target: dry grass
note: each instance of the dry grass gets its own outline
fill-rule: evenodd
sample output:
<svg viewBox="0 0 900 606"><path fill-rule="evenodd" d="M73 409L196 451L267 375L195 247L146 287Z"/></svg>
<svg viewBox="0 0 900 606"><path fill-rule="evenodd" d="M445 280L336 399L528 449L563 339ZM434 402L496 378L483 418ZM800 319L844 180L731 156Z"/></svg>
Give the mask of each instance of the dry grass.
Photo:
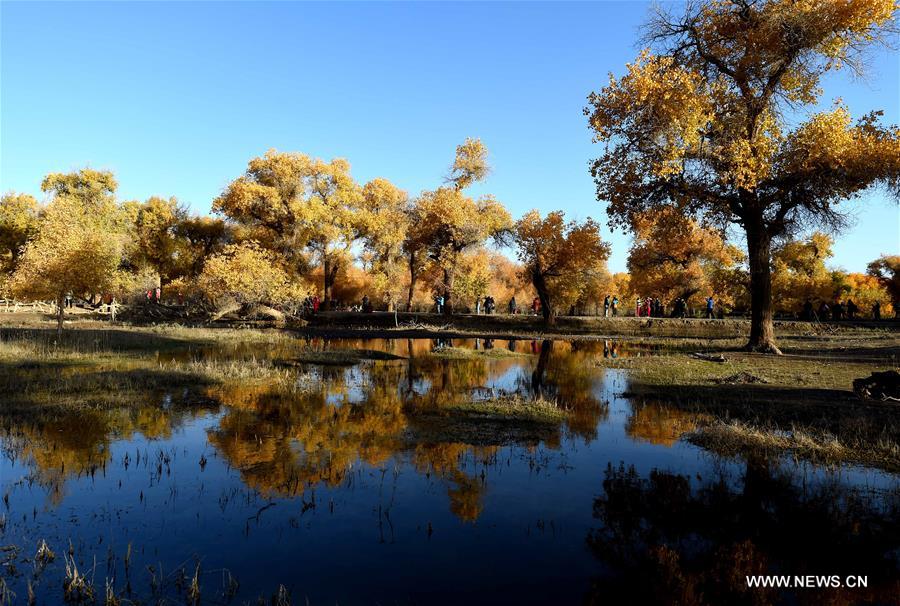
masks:
<svg viewBox="0 0 900 606"><path fill-rule="evenodd" d="M447 359L467 359L490 358L516 358L527 357L532 354L520 352L515 352L505 348L495 348L478 350L446 346L436 348L429 353L429 356Z"/></svg>
<svg viewBox="0 0 900 606"><path fill-rule="evenodd" d="M797 457L827 464L854 463L875 467L894 472L900 471L900 444L887 437L871 441L860 435L853 441L847 438L841 439L831 434L823 432L812 433L800 428L793 428L787 431L768 429L736 421L715 423L687 435L686 439L692 443L717 453L727 455L745 454L752 452L765 455L772 452L792 454Z"/></svg>
<svg viewBox="0 0 900 606"><path fill-rule="evenodd" d="M190 351L191 347L220 343L259 344L264 349L266 344L293 345L298 341L289 335L252 330L216 330L155 327L125 331L70 331L61 343L55 343L54 336L40 331L3 329L0 333L0 392L5 393L6 412L38 412L43 409L61 409L72 410L139 406L177 388L199 388L230 381L265 382L293 391L306 386L305 374L293 369L277 367L270 359L253 357L222 359L181 356L158 356L159 351Z"/></svg>
<svg viewBox="0 0 900 606"><path fill-rule="evenodd" d="M536 398L527 398L517 394L509 394L481 401L469 401L447 406L442 409L452 415L464 415L473 419L500 419L557 424L567 418L568 412L555 402L540 397Z"/></svg>
<svg viewBox="0 0 900 606"><path fill-rule="evenodd" d="M816 461L855 463L891 470L900 470L900 407L896 403L861 401L852 391L852 379L867 376L874 371L896 368L896 358L882 355L885 350L875 345L869 351L878 354L857 356L858 348L847 348L855 354L844 360L837 356L838 348L826 341L817 349L809 348L805 353L774 356L725 351L726 363L715 363L680 354L598 361L603 366L630 369L628 393L639 400L661 402L680 410L703 414L709 421L689 437L692 442L715 451L729 454L776 451ZM841 338L842 348L848 341Z"/></svg>

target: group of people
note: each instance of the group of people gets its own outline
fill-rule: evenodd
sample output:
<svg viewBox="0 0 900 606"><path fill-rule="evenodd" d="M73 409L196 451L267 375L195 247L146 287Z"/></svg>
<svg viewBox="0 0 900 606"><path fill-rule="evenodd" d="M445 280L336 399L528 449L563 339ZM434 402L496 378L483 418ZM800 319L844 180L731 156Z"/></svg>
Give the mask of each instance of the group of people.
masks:
<svg viewBox="0 0 900 606"><path fill-rule="evenodd" d="M832 305L823 300L815 313L812 301L808 298L804 304L800 316L801 320L811 321L813 320L826 321L833 320L838 321L846 319L851 320L855 320L860 311L859 306L848 298L845 303L838 300ZM881 305L878 300L872 305L871 312L872 319L877 320L881 320Z"/></svg>
<svg viewBox="0 0 900 606"><path fill-rule="evenodd" d="M618 315L619 298L616 294L611 297L608 293L604 298L603 306L604 310L604 317L610 317L611 314L614 317Z"/></svg>
<svg viewBox="0 0 900 606"><path fill-rule="evenodd" d="M476 313L481 313L482 311L487 315L493 314L496 308L496 304L494 298L491 296L485 296L483 299L479 298L476 302Z"/></svg>
<svg viewBox="0 0 900 606"><path fill-rule="evenodd" d="M666 317L666 307L658 297L637 297L635 304L635 317ZM603 317L618 317L619 301L618 296L606 294L603 301ZM689 309L686 300L680 297L674 300L670 315L674 318L686 318L689 314ZM706 318L715 318L715 304L713 296L709 296L706 300Z"/></svg>
<svg viewBox="0 0 900 606"><path fill-rule="evenodd" d="M318 295L312 295L305 298L303 302L303 310L305 315L313 314L318 313L320 306L320 300Z"/></svg>

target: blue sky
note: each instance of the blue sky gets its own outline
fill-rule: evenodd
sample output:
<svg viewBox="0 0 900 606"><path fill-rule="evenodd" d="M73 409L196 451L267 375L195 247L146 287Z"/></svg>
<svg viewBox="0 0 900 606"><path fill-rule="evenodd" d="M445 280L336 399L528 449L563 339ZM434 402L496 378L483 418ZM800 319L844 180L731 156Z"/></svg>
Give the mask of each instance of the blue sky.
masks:
<svg viewBox="0 0 900 606"><path fill-rule="evenodd" d="M565 210L570 217L606 219L603 205L596 201L587 161L599 153L581 112L587 93L604 85L609 71L619 74L636 54L636 31L651 5L643 2L518 3L353 3L1 2L0 10L0 189L38 194L43 174L89 166L115 171L123 200L173 194L200 214L209 212L211 201L224 186L243 171L248 160L270 148L349 159L359 182L383 175L412 193L439 185L457 145L467 136L481 137L490 149L494 174L473 193L492 192L517 216L531 208ZM834 263L856 272L880 254L900 252L900 225L897 205L876 192L858 207L856 226L837 240ZM869 78L861 83L839 75L826 81L824 103L841 96L855 115L884 108L886 122L898 123L898 53L882 51L873 54ZM606 236L613 242L612 270L624 270L629 238L618 232Z"/></svg>

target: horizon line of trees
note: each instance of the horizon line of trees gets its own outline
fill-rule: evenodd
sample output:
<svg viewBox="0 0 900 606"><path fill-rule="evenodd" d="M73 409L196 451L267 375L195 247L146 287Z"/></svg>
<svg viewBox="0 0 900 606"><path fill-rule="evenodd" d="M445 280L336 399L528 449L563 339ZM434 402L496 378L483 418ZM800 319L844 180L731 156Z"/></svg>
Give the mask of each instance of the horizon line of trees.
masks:
<svg viewBox="0 0 900 606"><path fill-rule="evenodd" d="M443 296L445 313L478 309L478 301L490 295L503 311L514 298L517 310L528 310L536 297L545 321L551 325L559 312L598 313L605 295L618 295L626 312L633 297L657 297L666 305L679 298L696 308L710 295L722 311L747 310L751 306L745 254L718 231L671 209L655 210L635 217L634 240L628 256L628 272L611 274L606 266L610 251L595 220L567 221L563 212L529 212L516 222L492 195L473 200L464 189L489 174L486 148L479 140L469 139L459 147L445 183L413 199L383 177L358 186L345 160L321 161L302 154L271 151L249 162L247 171L227 186L213 204L215 217L193 215L174 198L151 197L143 202L117 200L117 182L111 172L84 169L68 174L51 173L40 184L48 199L43 205L28 194L6 193L0 202L0 294L30 300L55 300L61 316L67 296L96 301L102 296L122 302L146 299L145 293L161 287L165 299L199 307L209 312L269 309L290 314L299 314L307 297L320 296L323 306L359 303L364 296L383 309L429 310ZM817 231L806 239L784 241L774 248L772 268L776 312L798 313L806 299L831 302L847 296L865 311L879 300L886 315L898 307L900 256L886 255L872 262L866 275L827 268L833 239ZM516 261L487 247L490 242L515 248Z"/></svg>

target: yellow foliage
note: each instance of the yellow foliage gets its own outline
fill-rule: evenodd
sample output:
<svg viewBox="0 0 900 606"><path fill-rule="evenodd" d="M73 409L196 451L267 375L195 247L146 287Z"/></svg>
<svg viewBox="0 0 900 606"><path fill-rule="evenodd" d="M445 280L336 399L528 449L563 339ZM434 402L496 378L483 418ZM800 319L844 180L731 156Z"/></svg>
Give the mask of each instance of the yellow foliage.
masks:
<svg viewBox="0 0 900 606"><path fill-rule="evenodd" d="M93 171L81 171L72 175L52 175L44 181L46 188L56 192L56 196L47 207L40 220L37 235L24 247L18 267L9 284L14 295L25 298L61 300L67 293L80 294L113 292L119 282L119 267L124 255L127 239L122 214L107 187L115 183L108 173L97 174Z"/></svg>
<svg viewBox="0 0 900 606"><path fill-rule="evenodd" d="M34 197L27 194L18 194L11 192L0 197L0 269L4 272L10 272L14 270L22 249L29 239L35 235L38 223L38 204Z"/></svg>
<svg viewBox="0 0 900 606"><path fill-rule="evenodd" d="M455 159L450 171L448 181L453 184L456 190L464 189L473 183L483 180L491 172L487 159L488 151L485 145L478 139L467 138L463 144L457 146Z"/></svg>
<svg viewBox="0 0 900 606"><path fill-rule="evenodd" d="M273 254L265 250L254 242L246 242L238 245L230 245L207 261L198 281L199 288L209 300L214 301L224 298L229 298L243 304L265 303L278 304L300 301L307 296L309 290L306 284L295 278L278 265Z"/></svg>
<svg viewBox="0 0 900 606"><path fill-rule="evenodd" d="M328 162L298 153L284 153L270 150L263 156L251 160L244 175L233 181L213 203L213 209L248 227L259 231L258 238L298 270L305 267L306 258L301 252L307 248L323 267L324 287L326 299L331 295L331 289L339 268L347 262L352 245L367 232L372 214L365 211L363 192L351 176L349 163L343 159L335 159Z"/></svg>
<svg viewBox="0 0 900 606"><path fill-rule="evenodd" d="M543 219L536 210L532 210L516 223L515 232L519 259L524 267L524 273L532 283L540 298L545 318L550 320L557 311L589 298L595 299L612 283L605 263L610 255L610 245L602 241L599 225L589 218L581 224L573 221L566 224L563 211L551 212Z"/></svg>
<svg viewBox="0 0 900 606"><path fill-rule="evenodd" d="M693 220L673 208L664 208L636 216L634 225L635 237L628 259L630 278L629 289L638 297L659 297L667 306L678 297L684 299L691 305L698 304L712 294L720 305L733 305L734 301L727 291L723 292L718 288L717 277L720 272L731 269L742 260L742 254L735 247L728 245L720 233L715 230L703 227Z"/></svg>

